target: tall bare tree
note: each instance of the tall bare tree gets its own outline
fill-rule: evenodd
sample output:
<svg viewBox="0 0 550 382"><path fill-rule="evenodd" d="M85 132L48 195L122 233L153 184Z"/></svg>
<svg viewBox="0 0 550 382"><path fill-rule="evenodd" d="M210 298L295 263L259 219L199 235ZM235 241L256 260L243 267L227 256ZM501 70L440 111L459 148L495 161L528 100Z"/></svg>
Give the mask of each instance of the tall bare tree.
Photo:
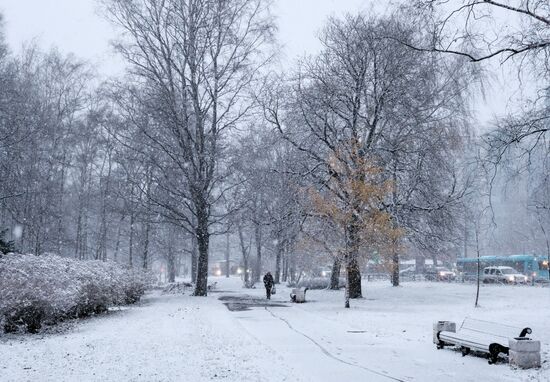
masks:
<svg viewBox="0 0 550 382"><path fill-rule="evenodd" d="M407 230L406 239L413 239L415 233L427 230L426 224L421 228L417 224L452 205L462 196L462 187L456 187L459 183L452 151L460 145L461 137L468 127L465 99L470 79L458 60L438 60L427 54L412 51L388 36L405 38L412 42L424 37L415 27L406 22L403 16L398 14L391 18L375 19L361 14L356 16L349 15L342 20L331 19L320 38L324 48L319 56L304 62L296 74L293 88L266 92L264 109L267 120L307 158L302 163L301 172L317 184L349 204L353 198L335 186L338 174L331 169L331 158L367 158L375 165L384 169L383 173L395 186L384 208L390 213L395 226ZM361 297L361 277L356 256L352 254L345 265L350 279L350 298ZM357 229L352 222L345 236L351 240L360 239L354 233ZM398 284L398 253L394 253L394 282ZM361 243L349 244L349 248L361 248ZM394 243L393 248L401 247L400 243ZM357 173L359 183L363 176ZM358 155L351 155L355 148ZM349 168L358 167L350 163Z"/></svg>
<svg viewBox="0 0 550 382"><path fill-rule="evenodd" d="M493 167L491 184L496 187L502 174L507 181L530 182L528 204L535 207L526 213L533 215L531 220L542 222L541 230L544 237L548 222L539 220L545 203L540 197L548 179L550 95L549 85L550 75L550 6L547 0L467 0L452 2L437 0L417 0L416 7L431 22L427 26L433 37L430 44L417 44L410 47L415 49L465 57L469 61L489 68L496 63L516 70L523 83L529 84L521 106L512 108L510 112L502 112L494 119L490 131L483 136L481 158L485 164Z"/></svg>
<svg viewBox="0 0 550 382"><path fill-rule="evenodd" d="M195 295L202 296L207 294L208 259L209 243L212 225L217 223L216 204L223 192L224 146L230 130L247 115L252 104L246 90L256 81L260 70L267 58L260 50L271 40L274 27L268 11L269 3L263 0L133 0L106 0L107 16L124 30L117 49L131 66L127 80L135 86L128 91L131 107L120 105L128 111L136 107L141 110L140 116L148 117L139 121L127 113L159 158L154 164L161 178L166 179L166 163L179 179L179 187L172 189L170 183L163 183L168 199L155 198L154 203L163 208L196 236L198 248L198 265Z"/></svg>

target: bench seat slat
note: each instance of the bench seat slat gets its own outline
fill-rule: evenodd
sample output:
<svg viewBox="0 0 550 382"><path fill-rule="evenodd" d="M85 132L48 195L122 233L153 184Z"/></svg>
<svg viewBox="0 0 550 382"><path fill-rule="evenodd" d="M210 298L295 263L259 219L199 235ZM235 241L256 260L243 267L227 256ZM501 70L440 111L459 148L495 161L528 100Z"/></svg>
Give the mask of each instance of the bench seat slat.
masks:
<svg viewBox="0 0 550 382"><path fill-rule="evenodd" d="M461 346L469 348L472 350L488 353L489 351L489 347L488 345L470 341L465 339L456 340L448 339L444 339L442 338L443 341L450 344L457 346Z"/></svg>
<svg viewBox="0 0 550 382"><path fill-rule="evenodd" d="M455 333L453 332L441 332L450 337L458 339L463 338L484 343L491 343L508 344L508 337L498 336L493 335L484 333L461 330Z"/></svg>
<svg viewBox="0 0 550 382"><path fill-rule="evenodd" d="M466 331L461 331L456 333L452 332L444 332L440 332L439 338L444 342L462 346L481 351L488 352L490 344L496 343L504 347L508 347L508 341L501 337L494 336L490 335L481 335L478 333L469 333Z"/></svg>

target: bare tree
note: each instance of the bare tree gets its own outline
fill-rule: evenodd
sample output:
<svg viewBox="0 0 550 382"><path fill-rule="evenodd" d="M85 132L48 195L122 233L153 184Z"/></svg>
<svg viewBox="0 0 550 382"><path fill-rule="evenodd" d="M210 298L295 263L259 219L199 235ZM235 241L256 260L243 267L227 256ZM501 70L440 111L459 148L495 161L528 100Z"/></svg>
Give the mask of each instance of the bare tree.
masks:
<svg viewBox="0 0 550 382"><path fill-rule="evenodd" d="M305 158L299 171L321 187L343 199L351 197L331 186L338 174L331 170L331 158L367 158L382 169L385 177L394 184L394 192L383 208L391 215L395 227L405 229L408 240L414 238L415 229L422 231L419 222L426 223L426 216L433 216L453 205L464 193L459 181L453 151L459 150L461 139L469 126L465 104L470 78L464 75L461 62L457 60L441 60L429 55L412 51L388 36L398 36L412 41L424 37L398 16L386 19L371 19L364 15L348 16L343 20L330 20L322 35L323 51L318 57L304 62L297 73L293 88L266 92L264 109L266 118ZM361 278L357 261L352 254L346 266L352 281L350 286L351 298L361 297ZM398 253L394 253L394 282L398 284ZM350 224L347 237L353 239L354 224ZM439 214L439 224L452 213ZM350 154L357 143L357 155ZM360 248L359 242L349 248ZM393 248L401 247L400 243L394 243ZM357 182L361 181L362 175L358 174ZM289 101L288 94L294 95Z"/></svg>
<svg viewBox="0 0 550 382"><path fill-rule="evenodd" d="M211 226L217 223L216 204L223 191L224 168L222 161L225 140L230 129L247 114L251 106L246 91L255 81L258 73L266 59L259 50L272 39L273 26L268 10L268 3L262 0L247 1L243 0L187 0L183 1L143 0L135 1L109 0L104 2L110 19L122 28L125 34L116 47L131 66L128 80L135 84L135 89L129 89L129 98L147 119L139 120L126 113L162 160L156 161L155 166L160 178L165 178L164 165L175 171L180 180L180 186L173 190L165 182L163 188L171 202L157 198L152 202L165 209L172 218L185 222L184 226L196 236L198 248L198 265L195 295L202 296L207 295L208 255ZM120 105L129 112L128 105Z"/></svg>
<svg viewBox="0 0 550 382"><path fill-rule="evenodd" d="M443 53L463 57L473 63L487 63L491 60L499 60L500 64L507 63L516 67L520 78L527 79L531 77L535 90L535 95L518 110L495 118L493 129L483 137L485 151L482 155L484 160L495 167L495 179L498 170L513 169L506 175L515 175L534 165L539 167L542 161L532 161L537 154L547 158L550 108L549 88L550 40L550 7L547 0L513 0L509 1L487 0L465 0L453 2L438 0L418 0L415 4L421 15L430 20L425 27L432 32L432 38L423 43L405 45L417 50ZM542 182L545 176L540 176L536 183ZM511 24L515 28L507 28Z"/></svg>
<svg viewBox="0 0 550 382"><path fill-rule="evenodd" d="M542 55L546 61L549 56L545 53L550 47L550 8L546 0L514 0L510 1L488 0L460 0L452 3L447 0L416 0L415 5L430 22L431 29L435 34L434 39L430 40L431 45L410 45L415 49L448 53L462 56L473 62L479 62L495 58L505 61L515 57ZM503 26L515 21L515 17L519 18L520 30L516 32L511 29L506 30Z"/></svg>
<svg viewBox="0 0 550 382"><path fill-rule="evenodd" d="M300 232L302 216L301 206L298 201L300 193L300 180L292 173L291 163L300 160L295 154L294 148L287 142L281 139L278 133L264 123L249 127L237 141L236 147L232 150L234 158L235 182L240 190L240 202L239 207L241 216L253 227L256 247L256 255L253 279L256 283L261 277L262 268L267 261L262 255L273 253L275 258L274 281L279 284L283 274L284 257L289 254L290 249Z"/></svg>
<svg viewBox="0 0 550 382"><path fill-rule="evenodd" d="M9 65L1 69L10 71L10 78L5 78L1 92L5 107L0 118L0 170L4 179L2 191L7 224L20 226L22 234L17 243L19 250L40 254L45 252L74 253L74 248L67 222L66 206L73 202L67 196L67 185L72 181L73 159L77 153L77 147L86 140L85 122L88 108L92 106L89 100L91 90L88 85L91 75L88 65L71 56L64 56L54 50L45 54L32 44L22 50L20 55L10 59ZM9 151L13 157L4 156Z"/></svg>

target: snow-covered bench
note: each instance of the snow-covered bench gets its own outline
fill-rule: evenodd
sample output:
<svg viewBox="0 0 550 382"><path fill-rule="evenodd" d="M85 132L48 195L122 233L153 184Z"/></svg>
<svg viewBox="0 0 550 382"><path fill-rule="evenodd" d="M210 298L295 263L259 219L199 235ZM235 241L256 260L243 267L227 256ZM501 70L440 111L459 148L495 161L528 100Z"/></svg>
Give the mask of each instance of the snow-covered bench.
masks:
<svg viewBox="0 0 550 382"><path fill-rule="evenodd" d="M460 346L463 356L469 354L471 350L489 354L489 365L496 362L500 353L509 354L509 344L511 339L518 338L524 338L533 331L529 328L519 328L507 325L468 318L465 318L460 327L457 331L443 330L437 332L437 348L441 349L447 346Z"/></svg>
<svg viewBox="0 0 550 382"><path fill-rule="evenodd" d="M305 295L308 289L309 288L293 288L290 294L291 301L297 303L303 303L307 300L305 300Z"/></svg>

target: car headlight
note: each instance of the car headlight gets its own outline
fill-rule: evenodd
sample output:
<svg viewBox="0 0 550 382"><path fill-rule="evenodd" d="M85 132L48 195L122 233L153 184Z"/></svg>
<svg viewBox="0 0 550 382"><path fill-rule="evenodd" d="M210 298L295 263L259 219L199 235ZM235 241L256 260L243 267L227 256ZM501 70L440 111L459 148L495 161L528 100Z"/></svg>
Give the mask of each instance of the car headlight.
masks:
<svg viewBox="0 0 550 382"><path fill-rule="evenodd" d="M514 281L514 276L507 276L507 279L510 281Z"/></svg>
<svg viewBox="0 0 550 382"><path fill-rule="evenodd" d="M439 272L439 276L443 276L446 274L443 272Z"/></svg>

